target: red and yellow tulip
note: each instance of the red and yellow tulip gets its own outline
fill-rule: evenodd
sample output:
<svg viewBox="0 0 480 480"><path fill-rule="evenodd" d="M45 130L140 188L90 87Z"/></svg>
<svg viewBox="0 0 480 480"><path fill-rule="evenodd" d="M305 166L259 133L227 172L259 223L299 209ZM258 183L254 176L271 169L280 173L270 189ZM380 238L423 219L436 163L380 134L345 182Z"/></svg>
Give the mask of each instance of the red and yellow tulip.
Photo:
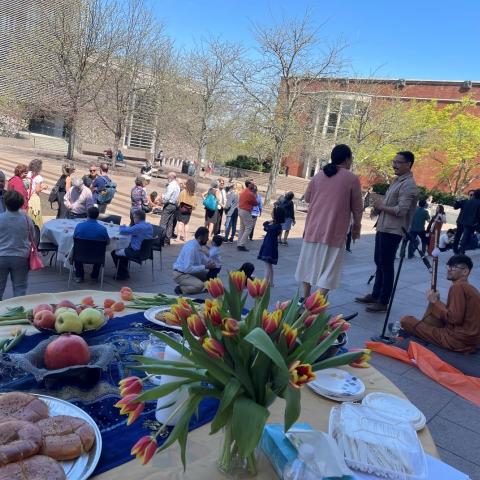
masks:
<svg viewBox="0 0 480 480"><path fill-rule="evenodd" d="M204 311L204 315L206 319L210 321L215 326L222 326L222 317L220 309L221 308L219 303L217 300L213 300L207 299L205 302Z"/></svg>
<svg viewBox="0 0 480 480"><path fill-rule="evenodd" d="M195 314L193 314L188 317L187 322L188 327L190 331L194 336L199 337L203 337L206 335L207 331L206 325L199 315Z"/></svg>
<svg viewBox="0 0 480 480"><path fill-rule="evenodd" d="M305 301L304 306L307 311L311 314L317 315L322 312L325 311L329 304L324 295L322 295L319 290L310 295Z"/></svg>
<svg viewBox="0 0 480 480"><path fill-rule="evenodd" d="M291 365L289 369L290 375L290 384L296 388L300 388L304 385L315 379L316 377L315 373L312 370L312 366L309 364L301 364L299 360L295 360Z"/></svg>
<svg viewBox="0 0 480 480"><path fill-rule="evenodd" d="M248 279L247 282L247 289L249 293L249 295L253 298L262 297L265 293L268 286L268 282L264 279L253 279L255 280Z"/></svg>
<svg viewBox="0 0 480 480"><path fill-rule="evenodd" d="M205 282L205 287L208 291L208 292L213 298L217 298L223 296L225 292L225 290L224 286L222 282L219 278L214 278Z"/></svg>
<svg viewBox="0 0 480 480"><path fill-rule="evenodd" d="M123 398L124 396L133 394L138 395L140 394L143 388L143 384L140 378L135 376L131 376L121 380L119 383L120 394Z"/></svg>
<svg viewBox="0 0 480 480"><path fill-rule="evenodd" d="M184 304L178 303L171 306L171 314L172 314L177 318L178 322L178 324L182 324L182 323L187 321L188 317L193 313L189 305L187 309Z"/></svg>
<svg viewBox="0 0 480 480"><path fill-rule="evenodd" d="M210 337L206 337L203 341L202 346L208 355L214 358L218 359L222 359L225 353L223 345L217 340Z"/></svg>
<svg viewBox="0 0 480 480"><path fill-rule="evenodd" d="M288 349L290 350L295 344L298 334L298 330L294 328L287 324L284 324L282 329L282 333L285 338L287 345Z"/></svg>
<svg viewBox="0 0 480 480"><path fill-rule="evenodd" d="M163 315L163 319L166 324L170 325L181 326L182 322L181 318L177 317L177 315L176 315L171 312L165 312Z"/></svg>
<svg viewBox="0 0 480 480"><path fill-rule="evenodd" d="M235 290L238 292L242 292L244 290L246 282L246 275L244 272L240 271L233 271L235 272L230 272L229 275Z"/></svg>
<svg viewBox="0 0 480 480"><path fill-rule="evenodd" d="M144 402L138 402L136 399L138 395L136 394L129 394L120 399L114 406L120 409L120 415L126 414L128 415L127 426L131 425L139 416L144 409Z"/></svg>
<svg viewBox="0 0 480 480"><path fill-rule="evenodd" d="M155 439L150 436L144 436L138 440L131 450L131 455L135 455L137 458L142 458L142 465L146 464L150 461L157 449L157 443Z"/></svg>
<svg viewBox="0 0 480 480"><path fill-rule="evenodd" d="M240 329L237 320L236 320L232 318L226 318L224 319L223 320L222 330L222 334L223 336L232 337L238 335Z"/></svg>
<svg viewBox="0 0 480 480"><path fill-rule="evenodd" d="M265 332L269 335L273 334L279 327L281 318L282 312L281 310L277 310L271 314L265 309L262 314L262 327Z"/></svg>
<svg viewBox="0 0 480 480"><path fill-rule="evenodd" d="M350 366L358 368L366 368L370 367L370 364L368 363L371 358L371 351L370 349L366 349L358 350L352 349L351 352L359 351L363 351L363 353L358 359L351 363L350 362Z"/></svg>
<svg viewBox="0 0 480 480"><path fill-rule="evenodd" d="M328 327L332 330L334 330L338 328L338 327L342 327L340 332L345 332L349 330L350 326L350 324L344 320L342 316L341 315L337 315L337 316L330 318L328 322Z"/></svg>
<svg viewBox="0 0 480 480"><path fill-rule="evenodd" d="M278 301L276 302L275 307L276 310L281 310L283 311L290 306L291 302L291 300L287 300L289 301L282 301L284 302Z"/></svg>

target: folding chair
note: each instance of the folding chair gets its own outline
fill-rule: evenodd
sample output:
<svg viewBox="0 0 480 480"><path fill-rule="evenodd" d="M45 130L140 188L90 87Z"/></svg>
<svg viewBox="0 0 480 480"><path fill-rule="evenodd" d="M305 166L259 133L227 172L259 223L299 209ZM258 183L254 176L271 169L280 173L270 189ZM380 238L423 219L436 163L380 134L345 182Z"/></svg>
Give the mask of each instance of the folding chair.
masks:
<svg viewBox="0 0 480 480"><path fill-rule="evenodd" d="M122 217L120 215L100 214L98 220L107 223L112 223L120 226Z"/></svg>
<svg viewBox="0 0 480 480"><path fill-rule="evenodd" d="M163 265L162 250L164 245L165 233L165 228L156 225L152 225L153 227L153 237L154 242L152 247L153 251L159 251L160 266L160 270L163 271Z"/></svg>
<svg viewBox="0 0 480 480"><path fill-rule="evenodd" d="M74 243L72 255L72 262L70 266L68 282L68 287L69 287L75 262L80 262L87 265L100 264L100 281L101 279L100 288L103 289L104 270L107 241L88 240L84 239L74 238Z"/></svg>

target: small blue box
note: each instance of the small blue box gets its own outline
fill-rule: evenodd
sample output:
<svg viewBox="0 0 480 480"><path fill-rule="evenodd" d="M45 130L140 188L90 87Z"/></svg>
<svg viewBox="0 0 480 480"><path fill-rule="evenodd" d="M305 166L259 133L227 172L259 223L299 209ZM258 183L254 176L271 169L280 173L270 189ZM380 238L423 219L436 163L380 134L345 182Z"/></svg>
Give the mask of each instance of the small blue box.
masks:
<svg viewBox="0 0 480 480"><path fill-rule="evenodd" d="M284 424L268 424L265 427L260 444L261 448L271 463L280 479L283 477L283 471L286 465L294 460L297 456L297 450L287 438L284 432ZM309 424L305 423L299 423L295 424L291 427L305 430L313 430Z"/></svg>

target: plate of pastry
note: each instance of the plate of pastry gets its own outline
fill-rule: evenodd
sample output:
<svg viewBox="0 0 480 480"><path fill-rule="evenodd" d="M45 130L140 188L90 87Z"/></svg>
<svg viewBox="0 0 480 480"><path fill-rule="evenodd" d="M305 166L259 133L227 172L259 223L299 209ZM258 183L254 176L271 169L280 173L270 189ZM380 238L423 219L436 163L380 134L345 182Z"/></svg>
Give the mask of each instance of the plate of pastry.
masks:
<svg viewBox="0 0 480 480"><path fill-rule="evenodd" d="M164 315L170 311L170 306L160 306L158 307L153 307L145 311L144 315L147 320L155 324L171 330L180 331L181 333L182 329L181 326L175 324L169 323L168 319Z"/></svg>
<svg viewBox="0 0 480 480"><path fill-rule="evenodd" d="M80 408L66 401L52 397L21 392L9 392L0 395L0 479L17 478L24 480L86 480L91 476L99 460L102 448L102 440L100 431L94 420ZM17 432L14 437L5 433L13 431Z"/></svg>

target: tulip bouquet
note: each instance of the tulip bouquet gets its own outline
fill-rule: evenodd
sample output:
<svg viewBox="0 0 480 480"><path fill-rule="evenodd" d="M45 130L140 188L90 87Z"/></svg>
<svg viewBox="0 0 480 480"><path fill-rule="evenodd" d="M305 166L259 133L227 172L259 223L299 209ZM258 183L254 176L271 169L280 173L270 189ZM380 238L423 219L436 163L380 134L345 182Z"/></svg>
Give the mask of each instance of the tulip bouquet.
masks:
<svg viewBox="0 0 480 480"><path fill-rule="evenodd" d="M183 329L184 343L178 342L161 332L152 332L168 345L181 354L187 363L136 357L141 364L135 367L151 375L170 375L182 379L143 391L143 380L133 376L121 381L122 398L117 404L123 414L129 414L129 424L143 411L143 402L157 399L180 389L188 390L188 397L171 415L180 418L164 443L158 447L156 439L167 427L162 427L154 435L141 438L133 448L131 453L148 462L154 453L164 450L177 441L180 445L182 462L185 468L186 460L185 456L189 422L203 397L214 397L220 400L218 411L211 424L211 434L224 430L224 442L219 464L222 471L229 471L240 462L251 475L256 473L255 450L261 438L269 413L269 406L279 397L285 399L284 427L286 432L299 417L301 406L300 399L301 387L315 378L315 371L356 361L364 355L364 351L356 351L317 361L349 325L339 316L330 318L326 311L328 304L325 298L318 292L311 295L302 306L298 304L298 297L288 302L278 303L273 311L268 310L270 295L268 284L264 279L247 280L243 272L230 272L228 289L218 278L206 282L206 287L212 299L207 299L201 310L187 299L179 298L169 313ZM241 315L248 296L253 297L254 305L246 316Z"/></svg>

